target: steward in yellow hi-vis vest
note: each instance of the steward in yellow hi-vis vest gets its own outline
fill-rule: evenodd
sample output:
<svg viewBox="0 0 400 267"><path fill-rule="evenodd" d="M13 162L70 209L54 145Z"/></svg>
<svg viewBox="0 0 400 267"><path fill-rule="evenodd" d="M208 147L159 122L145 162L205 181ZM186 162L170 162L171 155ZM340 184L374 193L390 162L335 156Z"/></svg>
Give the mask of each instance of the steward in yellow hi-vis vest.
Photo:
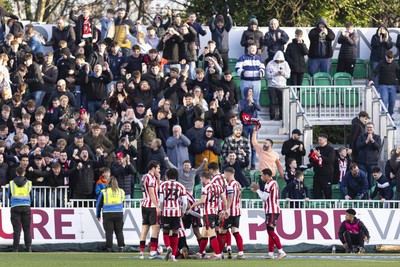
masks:
<svg viewBox="0 0 400 267"><path fill-rule="evenodd" d="M113 175L108 182L107 188L102 190L97 200L96 209L96 215L99 222L101 218L101 210L103 215L103 226L106 236L106 245L105 252L112 252L113 236L113 232L115 232L119 249L119 252L123 252L125 246L124 242L123 229L123 202L125 198L125 192L118 187L118 181Z"/></svg>
<svg viewBox="0 0 400 267"><path fill-rule="evenodd" d="M11 210L11 221L13 228L14 233L13 236L13 252L19 252L19 247L21 231L21 225L24 232L24 240L26 248L28 252L32 252L32 241L30 229L31 223L31 205L33 197L32 190L32 182L27 180L25 176L25 169L22 167L18 167L16 170L16 176L9 184L8 195L9 195Z"/></svg>

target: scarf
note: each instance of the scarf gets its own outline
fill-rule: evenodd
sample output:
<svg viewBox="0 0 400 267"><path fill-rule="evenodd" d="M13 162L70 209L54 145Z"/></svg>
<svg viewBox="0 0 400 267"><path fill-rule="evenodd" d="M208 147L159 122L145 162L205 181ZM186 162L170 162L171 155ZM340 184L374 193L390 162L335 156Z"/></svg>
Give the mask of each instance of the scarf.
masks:
<svg viewBox="0 0 400 267"><path fill-rule="evenodd" d="M83 32L82 38L91 38L92 36L91 26L89 21L89 17L83 17L83 29L82 34Z"/></svg>

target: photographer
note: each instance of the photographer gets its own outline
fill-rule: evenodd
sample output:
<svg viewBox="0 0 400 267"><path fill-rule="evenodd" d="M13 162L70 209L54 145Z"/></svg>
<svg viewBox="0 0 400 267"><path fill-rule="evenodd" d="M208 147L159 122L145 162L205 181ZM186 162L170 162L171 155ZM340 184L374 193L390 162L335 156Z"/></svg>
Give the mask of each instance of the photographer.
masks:
<svg viewBox="0 0 400 267"><path fill-rule="evenodd" d="M352 23L346 23L346 29L340 33L338 39L338 43L341 44L340 50L338 58L338 63L336 72L347 72L353 76L354 68L358 54L358 47L359 37Z"/></svg>
<svg viewBox="0 0 400 267"><path fill-rule="evenodd" d="M392 48L393 44L392 39L389 34L388 29L385 25L380 25L377 30L376 32L377 33L372 36L371 43L371 51L370 60L372 67L372 72L381 61L385 60L385 56L386 52ZM374 81L375 87L377 87L379 83L379 75L375 76Z"/></svg>

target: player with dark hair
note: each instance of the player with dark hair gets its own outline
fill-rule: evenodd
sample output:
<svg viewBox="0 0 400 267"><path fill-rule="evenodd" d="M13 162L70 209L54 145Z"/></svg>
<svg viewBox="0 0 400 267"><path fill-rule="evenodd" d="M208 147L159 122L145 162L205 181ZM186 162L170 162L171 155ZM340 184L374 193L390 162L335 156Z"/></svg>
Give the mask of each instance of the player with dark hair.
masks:
<svg viewBox="0 0 400 267"><path fill-rule="evenodd" d="M368 242L370 236L368 230L362 221L355 217L356 213L355 209L347 209L346 214L345 221L343 221L340 227L339 232L339 237L342 243L346 253L365 253L364 242ZM359 247L354 247L356 245Z"/></svg>
<svg viewBox="0 0 400 267"><path fill-rule="evenodd" d="M265 181L264 191L261 191L258 183L253 182L252 187L252 192L257 193L260 198L264 201L264 208L266 215L266 226L269 238L268 245L269 252L266 259L274 259L274 246L278 247L278 255L275 259L281 259L287 256L283 250L279 236L275 232L276 224L280 214L280 210L278 200L279 192L279 188L277 183L272 177L272 170L267 168L262 170L260 178L264 183Z"/></svg>
<svg viewBox="0 0 400 267"><path fill-rule="evenodd" d="M215 227L218 220L218 210L219 198L222 198L224 208L228 206L227 205L226 198L222 187L214 183L211 183L211 174L207 171L203 171L200 175L201 180L203 185L202 188L202 194L201 199L191 206L190 210L192 210L198 206L203 205L203 219L204 225L202 235L203 237L200 243L199 252L192 256L195 258L204 258L203 253L204 252L208 242L208 238L210 238L210 244L214 251L215 255L214 259L222 259L221 253L219 249L219 244L216 235ZM226 209L222 212L226 214Z"/></svg>
<svg viewBox="0 0 400 267"><path fill-rule="evenodd" d="M186 211L187 202L186 191L185 187L177 181L178 177L178 172L176 168L172 168L167 170L165 176L166 180L160 184L159 206L161 210L163 218L163 231L164 243L167 249L166 261L177 261L175 258L177 252L178 246L178 231L180 227L181 223L181 216L184 211Z"/></svg>
<svg viewBox="0 0 400 267"><path fill-rule="evenodd" d="M160 214L160 207L158 201L158 195L160 180L160 163L156 161L150 160L148 167L149 170L147 174L143 175L142 180L142 184L143 198L141 202L142 220L142 229L140 237L140 259L144 259L144 254L146 239L147 234L151 226L152 227L150 243L150 259L154 259L158 258L157 252L159 231L160 231L160 227L158 215Z"/></svg>

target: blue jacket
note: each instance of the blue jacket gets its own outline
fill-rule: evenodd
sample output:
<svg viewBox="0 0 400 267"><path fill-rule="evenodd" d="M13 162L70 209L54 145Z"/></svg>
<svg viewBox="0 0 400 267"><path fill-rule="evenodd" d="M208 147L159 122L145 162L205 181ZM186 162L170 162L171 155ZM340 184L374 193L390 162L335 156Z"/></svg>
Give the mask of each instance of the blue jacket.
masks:
<svg viewBox="0 0 400 267"><path fill-rule="evenodd" d="M365 196L368 191L369 191L368 180L366 175L363 171L359 170L359 172L358 176L354 177L350 171L347 172L343 178L342 182L340 184L340 189L343 196L349 195L353 200L358 194L362 194Z"/></svg>
<svg viewBox="0 0 400 267"><path fill-rule="evenodd" d="M269 30L265 35L264 38L265 45L267 48L269 60L272 60L274 56L277 51L284 51L284 45L288 42L289 38L289 37L286 32L278 28L276 30L272 30L270 27ZM280 39L273 40L273 35L277 36L278 33L282 34L281 35Z"/></svg>
<svg viewBox="0 0 400 267"><path fill-rule="evenodd" d="M393 188L386 176L382 174L378 180L376 180L376 185L374 190L370 198L373 199L379 194L381 197L387 200L389 200L393 198Z"/></svg>
<svg viewBox="0 0 400 267"><path fill-rule="evenodd" d="M182 134L180 138L178 139L174 136L169 137L166 142L167 150L167 154L172 164L179 168L183 166L184 161L189 159L188 148L191 143L189 139L184 135Z"/></svg>
<svg viewBox="0 0 400 267"><path fill-rule="evenodd" d="M286 198L288 197L291 199L303 199L309 197L309 193L308 189L305 184L304 181L299 181L295 179L294 180L288 183L283 189L281 195L282 198Z"/></svg>

